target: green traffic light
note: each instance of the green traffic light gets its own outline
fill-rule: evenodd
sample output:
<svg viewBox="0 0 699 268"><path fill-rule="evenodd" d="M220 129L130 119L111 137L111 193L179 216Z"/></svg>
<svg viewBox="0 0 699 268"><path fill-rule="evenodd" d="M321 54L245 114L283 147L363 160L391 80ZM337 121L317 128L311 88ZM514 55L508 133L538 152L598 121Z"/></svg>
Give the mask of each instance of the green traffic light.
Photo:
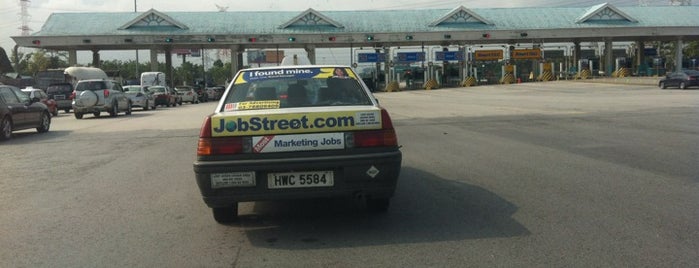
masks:
<svg viewBox="0 0 699 268"><path fill-rule="evenodd" d="M288 40L289 42L293 42L297 40L296 39L295 37L289 37Z"/></svg>

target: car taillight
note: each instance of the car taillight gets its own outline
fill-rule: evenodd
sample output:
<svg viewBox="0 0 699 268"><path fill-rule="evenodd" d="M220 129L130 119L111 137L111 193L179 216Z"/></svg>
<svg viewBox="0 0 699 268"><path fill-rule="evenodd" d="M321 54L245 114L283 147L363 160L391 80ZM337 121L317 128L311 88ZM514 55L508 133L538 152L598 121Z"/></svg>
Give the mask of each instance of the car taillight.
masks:
<svg viewBox="0 0 699 268"><path fill-rule="evenodd" d="M110 93L109 94L109 90L105 90L107 89L103 90L103 94L106 99L108 97Z"/></svg>
<svg viewBox="0 0 699 268"><path fill-rule="evenodd" d="M688 80L697 80L697 76L690 76L689 75Z"/></svg>
<svg viewBox="0 0 699 268"><path fill-rule="evenodd" d="M396 146L398 145L397 136L393 127L392 122L388 113L385 109L381 109L382 123L382 129L378 130L360 131L351 133L352 137L348 143L348 147L360 148L361 147L373 147Z"/></svg>
<svg viewBox="0 0 699 268"><path fill-rule="evenodd" d="M197 152L197 156L228 155L249 152L251 147L249 144L250 140L243 137L212 137L211 132L211 118L207 117L201 128L199 138Z"/></svg>

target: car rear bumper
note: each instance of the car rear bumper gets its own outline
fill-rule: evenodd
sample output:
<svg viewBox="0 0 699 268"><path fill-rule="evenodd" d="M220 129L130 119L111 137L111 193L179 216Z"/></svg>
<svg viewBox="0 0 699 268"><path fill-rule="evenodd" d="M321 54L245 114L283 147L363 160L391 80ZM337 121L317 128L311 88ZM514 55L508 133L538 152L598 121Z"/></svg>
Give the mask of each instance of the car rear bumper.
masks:
<svg viewBox="0 0 699 268"><path fill-rule="evenodd" d="M198 161L194 163L195 177L205 203L210 207L226 207L237 202L328 197L334 197L364 195L376 198L390 198L394 193L401 166L402 155L399 150L387 152L324 157L283 158L258 160L212 161ZM326 171L333 170L334 186L324 187L273 189L268 189L268 174L275 172L308 171ZM243 172L246 171L255 171L255 186L212 189L211 184L211 173Z"/></svg>

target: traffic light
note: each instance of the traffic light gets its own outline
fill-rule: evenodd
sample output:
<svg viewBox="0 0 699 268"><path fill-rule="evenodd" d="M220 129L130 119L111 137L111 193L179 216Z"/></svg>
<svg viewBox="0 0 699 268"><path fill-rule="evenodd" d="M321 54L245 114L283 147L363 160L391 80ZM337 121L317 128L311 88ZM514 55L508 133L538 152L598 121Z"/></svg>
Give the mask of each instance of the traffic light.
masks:
<svg viewBox="0 0 699 268"><path fill-rule="evenodd" d="M411 35L406 35L405 38L405 40L413 40L413 36Z"/></svg>
<svg viewBox="0 0 699 268"><path fill-rule="evenodd" d="M215 38L213 37L207 37L207 42L215 42Z"/></svg>
<svg viewBox="0 0 699 268"><path fill-rule="evenodd" d="M165 37L165 42L168 43L172 43L174 41L173 38L169 37L167 37L166 39Z"/></svg>
<svg viewBox="0 0 699 268"><path fill-rule="evenodd" d="M444 37L444 39L450 39L453 37L449 34L445 34Z"/></svg>
<svg viewBox="0 0 699 268"><path fill-rule="evenodd" d="M33 39L32 44L37 45L41 45L41 41L39 40L34 40Z"/></svg>
<svg viewBox="0 0 699 268"><path fill-rule="evenodd" d="M336 42L336 37L332 36L333 37L328 37L328 41L334 42L335 40Z"/></svg>
<svg viewBox="0 0 699 268"><path fill-rule="evenodd" d="M529 35L525 32L521 33L520 32L520 36L522 37L526 37Z"/></svg>
<svg viewBox="0 0 699 268"><path fill-rule="evenodd" d="M288 41L291 42L295 42L296 40L296 38L294 37L288 37Z"/></svg>
<svg viewBox="0 0 699 268"><path fill-rule="evenodd" d="M484 38L490 38L490 34L488 33L483 33L482 36Z"/></svg>
<svg viewBox="0 0 699 268"><path fill-rule="evenodd" d="M373 41L374 40L374 36L372 35L367 35L366 37L367 41Z"/></svg>
<svg viewBox="0 0 699 268"><path fill-rule="evenodd" d="M248 38L248 41L251 42L256 42L257 40L257 38L253 37Z"/></svg>

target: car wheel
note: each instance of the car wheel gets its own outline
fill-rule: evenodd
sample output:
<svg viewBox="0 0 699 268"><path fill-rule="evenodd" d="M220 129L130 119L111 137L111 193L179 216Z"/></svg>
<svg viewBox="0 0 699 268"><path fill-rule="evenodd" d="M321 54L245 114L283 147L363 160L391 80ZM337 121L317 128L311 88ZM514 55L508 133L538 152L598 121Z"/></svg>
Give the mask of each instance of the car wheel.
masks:
<svg viewBox="0 0 699 268"><path fill-rule="evenodd" d="M58 109L56 108L52 113L53 116L58 116Z"/></svg>
<svg viewBox="0 0 699 268"><path fill-rule="evenodd" d="M64 111L65 113L69 113L70 111L70 109L64 109Z"/></svg>
<svg viewBox="0 0 699 268"><path fill-rule="evenodd" d="M100 117L101 113L99 112L93 112L93 116L96 117Z"/></svg>
<svg viewBox="0 0 699 268"><path fill-rule="evenodd" d="M144 107L143 105L143 110L146 111L150 109L149 104L149 103L147 100Z"/></svg>
<svg viewBox="0 0 699 268"><path fill-rule="evenodd" d="M40 125L36 129L39 133L43 133L48 132L50 127L51 121L50 117L48 113L42 113L41 118Z"/></svg>
<svg viewBox="0 0 699 268"><path fill-rule="evenodd" d="M112 106L112 108L110 112L109 113L110 116L112 117L116 117L118 114L118 104L116 103L115 102Z"/></svg>
<svg viewBox="0 0 699 268"><path fill-rule="evenodd" d="M78 112L75 112L74 115L76 119L81 119L83 118L83 114Z"/></svg>
<svg viewBox="0 0 699 268"><path fill-rule="evenodd" d="M125 115L131 115L132 111L132 105L130 101L127 104L127 110L125 111Z"/></svg>
<svg viewBox="0 0 699 268"><path fill-rule="evenodd" d="M686 85L685 82L681 82L679 85L679 88L682 89L686 89Z"/></svg>
<svg viewBox="0 0 699 268"><path fill-rule="evenodd" d="M662 89L666 89L666 86L664 82L660 82L659 87Z"/></svg>
<svg viewBox="0 0 699 268"><path fill-rule="evenodd" d="M238 207L237 203L234 204L228 207L216 208L212 208L214 218L217 222L221 224L225 224L232 223L238 220Z"/></svg>
<svg viewBox="0 0 699 268"><path fill-rule="evenodd" d="M0 140L7 140L11 138L12 134L12 123L8 116L5 116L0 123L0 132L1 130L0 136Z"/></svg>
<svg viewBox="0 0 699 268"><path fill-rule="evenodd" d="M383 212L387 211L390 204L390 198L368 198L366 201L367 209L371 212Z"/></svg>

